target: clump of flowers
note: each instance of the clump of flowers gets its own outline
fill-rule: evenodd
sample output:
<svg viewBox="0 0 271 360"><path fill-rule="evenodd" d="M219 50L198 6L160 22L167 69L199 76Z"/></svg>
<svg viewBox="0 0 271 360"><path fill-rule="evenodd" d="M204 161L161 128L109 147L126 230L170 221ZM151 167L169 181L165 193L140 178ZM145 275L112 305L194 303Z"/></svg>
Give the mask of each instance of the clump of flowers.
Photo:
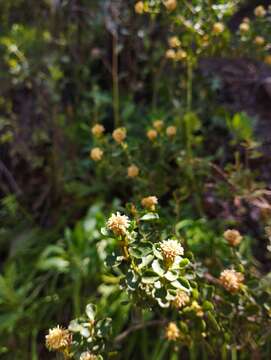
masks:
<svg viewBox="0 0 271 360"><path fill-rule="evenodd" d="M177 36L173 36L169 38L168 41L170 47L174 48L178 48L181 44L181 42Z"/></svg>
<svg viewBox="0 0 271 360"><path fill-rule="evenodd" d="M250 30L250 26L248 22L242 22L239 27L240 32L242 33L246 33Z"/></svg>
<svg viewBox="0 0 271 360"><path fill-rule="evenodd" d="M98 358L97 356L93 354L88 351L87 352L83 352L80 356L79 360L97 360Z"/></svg>
<svg viewBox="0 0 271 360"><path fill-rule="evenodd" d="M266 15L266 11L264 7L261 5L257 6L254 10L254 13L256 17L264 17Z"/></svg>
<svg viewBox="0 0 271 360"><path fill-rule="evenodd" d="M173 306L179 309L183 307L189 303L190 299L189 295L185 291L179 290L175 298L172 302Z"/></svg>
<svg viewBox="0 0 271 360"><path fill-rule="evenodd" d="M223 235L224 235L225 240L227 241L229 245L234 247L239 245L242 240L243 237L241 235L238 230L233 229L229 229L225 231Z"/></svg>
<svg viewBox="0 0 271 360"><path fill-rule="evenodd" d="M202 308L197 301L194 300L191 305L191 309L195 312L196 316L201 317L203 317L204 313Z"/></svg>
<svg viewBox="0 0 271 360"><path fill-rule="evenodd" d="M222 286L228 291L232 293L234 293L238 292L241 288L243 284L244 278L243 274L239 272L237 272L233 269L227 269L223 271L222 272L219 279Z"/></svg>
<svg viewBox="0 0 271 360"><path fill-rule="evenodd" d="M153 126L157 131L161 131L164 125L164 122L161 120L156 120L153 122Z"/></svg>
<svg viewBox="0 0 271 360"><path fill-rule="evenodd" d="M96 162L101 160L103 156L103 150L102 150L98 147L94 147L96 148L91 149L90 154L90 158L95 161L96 161Z"/></svg>
<svg viewBox="0 0 271 360"><path fill-rule="evenodd" d="M165 57L170 60L174 60L176 56L176 54L175 50L171 49L168 49L166 52Z"/></svg>
<svg viewBox="0 0 271 360"><path fill-rule="evenodd" d="M147 135L148 139L152 141L156 139L158 135L157 131L155 129L151 129L147 131Z"/></svg>
<svg viewBox="0 0 271 360"><path fill-rule="evenodd" d="M175 136L177 132L177 128L174 126L168 126L166 129L166 133L168 137L173 137Z"/></svg>
<svg viewBox="0 0 271 360"><path fill-rule="evenodd" d="M96 137L98 137L102 136L103 132L104 134L105 129L103 125L99 124L95 124L92 128L91 130L92 134Z"/></svg>
<svg viewBox="0 0 271 360"><path fill-rule="evenodd" d="M121 215L118 211L116 214L112 214L110 218L108 219L107 224L107 228L111 230L115 235L119 236L123 236L127 233L127 229L128 229L130 225L130 221L128 217L125 215Z"/></svg>
<svg viewBox="0 0 271 360"><path fill-rule="evenodd" d="M256 36L254 40L255 45L260 46L264 45L265 41L265 39L261 36Z"/></svg>
<svg viewBox="0 0 271 360"><path fill-rule="evenodd" d="M165 336L167 340L171 341L175 341L179 339L180 335L180 331L178 327L175 322L170 322L167 326L165 332Z"/></svg>
<svg viewBox="0 0 271 360"><path fill-rule="evenodd" d="M127 170L127 176L131 178L137 177L139 174L139 168L135 165L133 164L129 166Z"/></svg>
<svg viewBox="0 0 271 360"><path fill-rule="evenodd" d="M225 28L224 24L220 22L216 22L215 24L214 22L213 28L212 30L213 34L217 35L222 33L225 29Z"/></svg>
<svg viewBox="0 0 271 360"><path fill-rule="evenodd" d="M158 200L156 196L150 196L142 198L141 203L142 206L148 210L153 211L155 211L156 207L157 203L158 205Z"/></svg>
<svg viewBox="0 0 271 360"><path fill-rule="evenodd" d="M139 14L143 14L144 12L144 5L143 1L139 1L135 4L134 8L136 13Z"/></svg>
<svg viewBox="0 0 271 360"><path fill-rule="evenodd" d="M66 329L65 329L58 326L49 330L48 336L47 334L45 338L46 340L46 345L49 350L58 351L64 351L70 347L72 340L72 336L70 332Z"/></svg>
<svg viewBox="0 0 271 360"><path fill-rule="evenodd" d="M125 140L127 133L125 128L121 127L122 128L118 128L114 130L112 136L115 141L119 144L120 144Z"/></svg>
<svg viewBox="0 0 271 360"><path fill-rule="evenodd" d="M164 258L165 263L169 266L170 266L174 263L175 259L177 256L181 256L184 254L184 250L181 244L176 240L169 239L161 242L160 246L163 258Z"/></svg>
<svg viewBox="0 0 271 360"><path fill-rule="evenodd" d="M174 11L177 7L177 0L165 0L163 1L164 5L168 11Z"/></svg>

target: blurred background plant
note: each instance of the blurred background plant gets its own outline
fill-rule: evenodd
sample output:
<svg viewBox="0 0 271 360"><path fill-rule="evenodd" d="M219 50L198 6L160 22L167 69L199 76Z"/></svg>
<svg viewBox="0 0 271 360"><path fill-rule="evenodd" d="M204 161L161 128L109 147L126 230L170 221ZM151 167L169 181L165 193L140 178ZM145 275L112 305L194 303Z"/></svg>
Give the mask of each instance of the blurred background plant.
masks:
<svg viewBox="0 0 271 360"><path fill-rule="evenodd" d="M115 241L104 237L100 231L109 215L116 210L124 211L124 204L128 203L126 211L137 211L143 197L154 196L158 198L162 233L166 223L175 237L182 237L196 260L215 277L224 256L230 253L221 234L228 228L236 228L245 235L239 249L248 273L262 279L257 292L257 303L263 314L271 310L265 295L270 293L270 161L270 63L270 9L268 1L230 1L120 0L74 1L67 0L22 1L6 0L1 3L0 52L0 139L1 251L0 302L0 351L3 359L45 359L56 356L45 349L44 336L48 329L58 324L68 326L70 319L79 317L89 302L95 303L100 318L112 317L114 344L115 357L124 359L136 356L149 359L178 358L173 346L165 345L163 334L153 335L153 328L140 328L130 333L130 324L137 329L138 311L104 263L108 254L114 251ZM186 358L210 357L215 345L205 341L203 347L194 343L183 350ZM253 355L270 358L270 343L258 332L253 339ZM241 354L237 341L233 341L232 359ZM143 319L157 322L156 315L150 320L150 313L144 313ZM226 359L231 350L223 347L223 355Z"/></svg>

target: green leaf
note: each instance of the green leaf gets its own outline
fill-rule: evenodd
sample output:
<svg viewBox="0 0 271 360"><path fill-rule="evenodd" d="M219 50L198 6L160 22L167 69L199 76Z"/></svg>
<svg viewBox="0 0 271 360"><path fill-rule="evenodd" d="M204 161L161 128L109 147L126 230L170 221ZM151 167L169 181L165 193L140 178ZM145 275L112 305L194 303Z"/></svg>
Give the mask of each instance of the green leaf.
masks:
<svg viewBox="0 0 271 360"><path fill-rule="evenodd" d="M162 265L158 259L155 259L152 263L152 268L154 272L160 276L163 276L165 272L165 271L162 267Z"/></svg>
<svg viewBox="0 0 271 360"><path fill-rule="evenodd" d="M159 215L156 213L148 213L144 215L139 219L142 221L148 221L155 220L159 219Z"/></svg>
<svg viewBox="0 0 271 360"><path fill-rule="evenodd" d="M92 321L95 319L96 311L96 306L93 304L88 304L86 307L85 311L87 316L88 316L89 320Z"/></svg>
<svg viewBox="0 0 271 360"><path fill-rule="evenodd" d="M142 282L146 284L151 284L158 280L159 278L156 273L150 270L149 270L144 273L142 278Z"/></svg>

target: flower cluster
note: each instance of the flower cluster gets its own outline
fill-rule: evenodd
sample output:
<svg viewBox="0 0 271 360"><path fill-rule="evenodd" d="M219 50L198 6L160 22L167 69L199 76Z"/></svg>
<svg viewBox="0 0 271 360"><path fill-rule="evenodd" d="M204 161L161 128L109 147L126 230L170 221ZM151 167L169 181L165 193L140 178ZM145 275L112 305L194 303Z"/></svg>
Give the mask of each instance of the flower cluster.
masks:
<svg viewBox="0 0 271 360"><path fill-rule="evenodd" d="M112 214L110 218L108 219L107 224L108 229L110 229L115 235L120 236L124 236L127 232L128 227L129 229L130 222L129 218L125 215L121 215L118 211L116 214Z"/></svg>
<svg viewBox="0 0 271 360"><path fill-rule="evenodd" d="M237 272L233 269L227 269L223 271L222 272L219 279L222 286L227 290L232 293L235 293L239 291L242 287L244 279L244 275L242 273L238 272Z"/></svg>
<svg viewBox="0 0 271 360"><path fill-rule="evenodd" d="M72 340L72 336L70 332L66 329L65 329L58 326L56 328L50 329L48 335L46 335L46 345L49 350L60 351L65 350L65 349L70 347Z"/></svg>

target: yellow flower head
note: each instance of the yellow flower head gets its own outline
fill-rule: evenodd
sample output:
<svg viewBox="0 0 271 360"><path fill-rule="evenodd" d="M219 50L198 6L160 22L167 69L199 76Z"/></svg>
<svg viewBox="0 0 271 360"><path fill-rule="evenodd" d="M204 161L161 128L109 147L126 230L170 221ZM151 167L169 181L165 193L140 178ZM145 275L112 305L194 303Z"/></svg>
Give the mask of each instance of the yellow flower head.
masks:
<svg viewBox="0 0 271 360"><path fill-rule="evenodd" d="M264 17L266 15L266 11L264 7L261 5L257 6L254 10L254 13L256 17Z"/></svg>
<svg viewBox="0 0 271 360"><path fill-rule="evenodd" d="M174 322L170 322L167 326L165 332L165 336L167 340L174 341L178 340L181 334L180 335L180 331L176 324Z"/></svg>
<svg viewBox="0 0 271 360"><path fill-rule="evenodd" d="M156 130L155 129L151 129L147 131L147 135L148 139L152 141L157 138L158 134Z"/></svg>
<svg viewBox="0 0 271 360"><path fill-rule="evenodd" d="M244 278L243 274L232 269L227 269L223 271L222 271L219 279L222 286L227 290L232 293L235 293L239 291L242 286L244 279Z"/></svg>
<svg viewBox="0 0 271 360"><path fill-rule="evenodd" d="M95 124L92 128L91 130L93 135L96 137L100 137L103 133L105 130L104 126L100 124Z"/></svg>
<svg viewBox="0 0 271 360"><path fill-rule="evenodd" d="M181 49L179 49L176 53L175 60L177 61L181 61L187 58L187 52L185 50Z"/></svg>
<svg viewBox="0 0 271 360"><path fill-rule="evenodd" d="M169 46L173 48L178 48L181 44L181 42L177 36L172 36L174 37L170 37L168 40Z"/></svg>
<svg viewBox="0 0 271 360"><path fill-rule="evenodd" d="M166 263L169 265L173 264L177 256L181 256L184 254L184 250L181 244L176 240L169 239L161 242L160 246L162 255Z"/></svg>
<svg viewBox="0 0 271 360"><path fill-rule="evenodd" d="M92 354L91 353L87 351L88 352L83 352L80 356L79 360L96 360L99 358L96 355Z"/></svg>
<svg viewBox="0 0 271 360"><path fill-rule="evenodd" d="M264 45L265 41L265 39L261 36L256 36L254 40L254 43L259 46L260 46Z"/></svg>
<svg viewBox="0 0 271 360"><path fill-rule="evenodd" d="M190 299L189 295L185 292L181 290L179 290L175 298L172 303L174 307L176 307L178 309L184 307L190 300Z"/></svg>
<svg viewBox="0 0 271 360"><path fill-rule="evenodd" d="M124 128L118 128L114 130L112 136L115 141L120 144L121 143L125 140L126 136L126 129Z"/></svg>
<svg viewBox="0 0 271 360"><path fill-rule="evenodd" d="M177 132L177 128L174 126L169 126L168 128L167 126L166 133L168 137L173 137L175 136Z"/></svg>
<svg viewBox="0 0 271 360"><path fill-rule="evenodd" d="M46 340L46 345L49 350L60 351L70 346L72 341L72 336L70 332L66 329L60 328L62 327L57 326L56 328L50 329L48 335L47 334L45 338Z"/></svg>
<svg viewBox="0 0 271 360"><path fill-rule="evenodd" d="M128 177L132 178L137 177L139 173L139 168L135 165L133 164L129 166L127 170L127 173Z"/></svg>
<svg viewBox="0 0 271 360"><path fill-rule="evenodd" d="M194 300L191 305L191 307L195 313L197 315L195 316L202 317L203 317L204 313L202 308L198 303L198 302Z"/></svg>
<svg viewBox="0 0 271 360"><path fill-rule="evenodd" d="M249 23L245 22L243 22L239 25L239 29L241 33L245 33L249 31L250 30L250 26Z"/></svg>
<svg viewBox="0 0 271 360"><path fill-rule="evenodd" d="M143 14L144 12L144 5L143 1L139 1L135 4L134 8L136 13L139 14Z"/></svg>
<svg viewBox="0 0 271 360"><path fill-rule="evenodd" d="M156 120L153 122L153 126L157 131L161 131L164 125L164 122L161 120Z"/></svg>
<svg viewBox="0 0 271 360"><path fill-rule="evenodd" d="M213 34L217 35L222 33L224 31L225 27L223 23L217 22L218 23L214 23L213 28L212 30Z"/></svg>
<svg viewBox="0 0 271 360"><path fill-rule="evenodd" d="M158 200L156 196L147 196L149 197L142 198L141 203L142 206L148 210L153 211L155 211L156 205L158 204Z"/></svg>
<svg viewBox="0 0 271 360"><path fill-rule="evenodd" d="M269 65L271 65L271 55L267 55L264 60L265 63Z"/></svg>
<svg viewBox="0 0 271 360"><path fill-rule="evenodd" d="M224 235L225 240L227 241L229 245L234 247L239 245L242 239L242 237L239 232L238 230L230 229L229 229L225 231L223 235Z"/></svg>
<svg viewBox="0 0 271 360"><path fill-rule="evenodd" d="M103 151L98 147L93 148L90 152L90 158L95 161L99 161L101 160L103 156Z"/></svg>
<svg viewBox="0 0 271 360"><path fill-rule="evenodd" d="M164 5L169 12L170 10L170 12L175 10L177 6L177 0L163 0Z"/></svg>
<svg viewBox="0 0 271 360"><path fill-rule="evenodd" d="M120 236L121 234L121 236L125 235L130 224L130 220L129 219L126 215L121 215L118 211L116 214L112 214L110 218L108 219L107 224L107 228L111 230L115 235Z"/></svg>
<svg viewBox="0 0 271 360"><path fill-rule="evenodd" d="M176 56L176 52L172 49L168 49L166 52L165 56L167 59L174 60Z"/></svg>

